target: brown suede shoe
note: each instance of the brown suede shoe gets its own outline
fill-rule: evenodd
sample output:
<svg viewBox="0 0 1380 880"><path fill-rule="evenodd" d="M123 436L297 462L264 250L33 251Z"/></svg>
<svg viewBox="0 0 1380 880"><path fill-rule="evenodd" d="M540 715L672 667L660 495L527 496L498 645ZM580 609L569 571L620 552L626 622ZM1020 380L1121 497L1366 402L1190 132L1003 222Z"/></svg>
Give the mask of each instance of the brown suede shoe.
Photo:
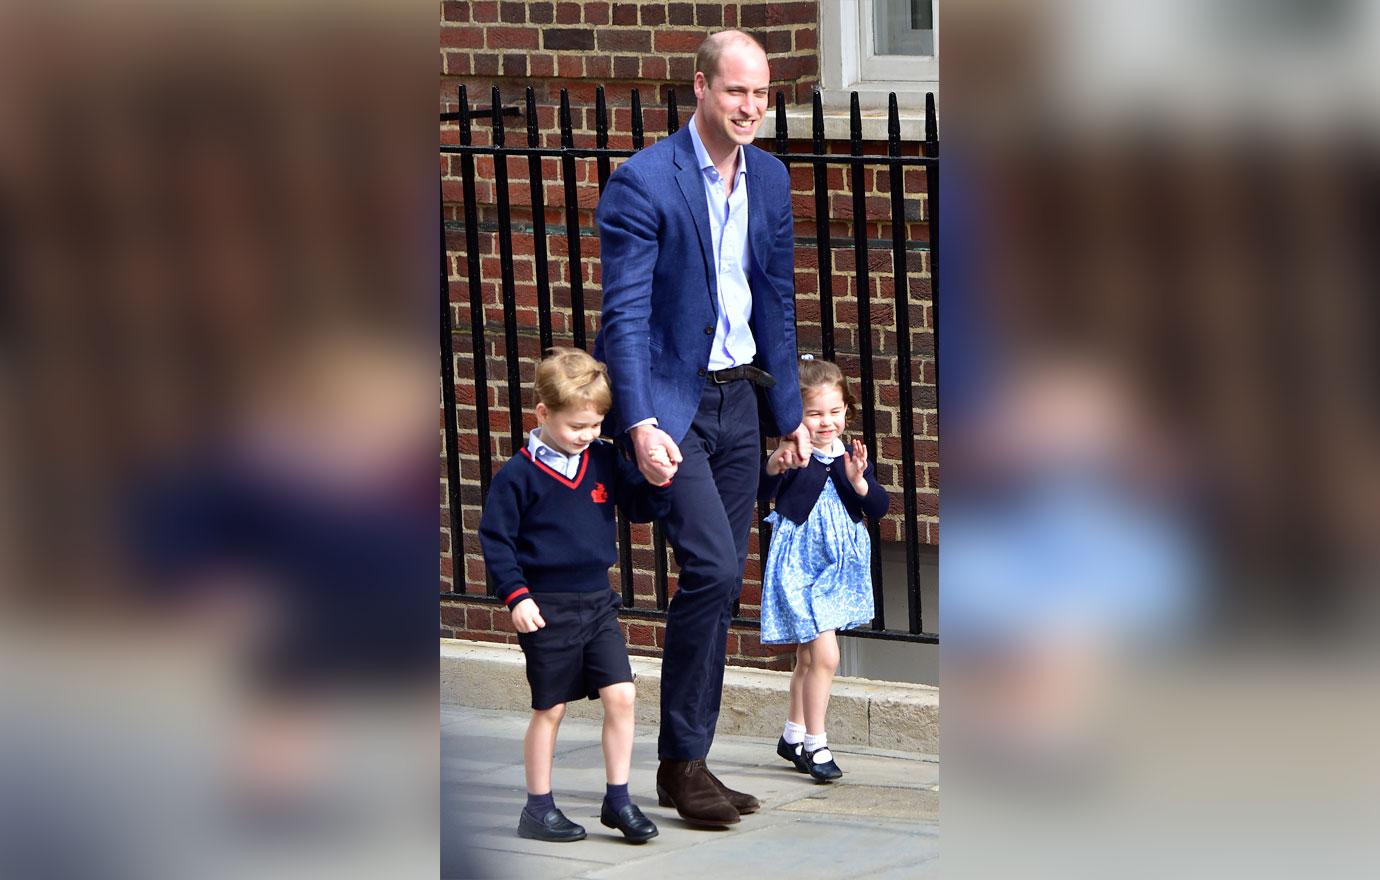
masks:
<svg viewBox="0 0 1380 880"><path fill-rule="evenodd" d="M685 821L693 825L717 827L740 823L739 811L723 795L708 772L702 759L687 761L661 760L656 777L659 806L674 807Z"/></svg>
<svg viewBox="0 0 1380 880"><path fill-rule="evenodd" d="M728 788L725 784L706 767L705 771L714 784L740 815L753 813L760 809L760 801L754 796Z"/></svg>

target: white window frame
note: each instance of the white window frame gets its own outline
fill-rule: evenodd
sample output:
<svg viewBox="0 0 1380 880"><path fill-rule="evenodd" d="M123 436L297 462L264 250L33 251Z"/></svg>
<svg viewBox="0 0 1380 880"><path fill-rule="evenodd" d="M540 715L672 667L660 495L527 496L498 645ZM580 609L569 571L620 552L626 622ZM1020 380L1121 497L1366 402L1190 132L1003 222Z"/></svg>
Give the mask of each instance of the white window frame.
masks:
<svg viewBox="0 0 1380 880"><path fill-rule="evenodd" d="M870 109L885 108L888 93L895 92L901 109L923 109L926 92L938 93L939 75L939 20L937 0L933 0L935 32L935 55L926 57L876 55L873 28L874 0L820 0L819 39L821 62L821 87L826 105L836 108L848 106L849 92L858 92L861 106Z"/></svg>
<svg viewBox="0 0 1380 880"><path fill-rule="evenodd" d="M863 81L928 82L938 82L938 14L933 15L935 37L935 54L931 56L894 56L877 54L875 46L875 0L860 0L858 27L860 44L860 77ZM938 0L929 0L933 13L937 13Z"/></svg>

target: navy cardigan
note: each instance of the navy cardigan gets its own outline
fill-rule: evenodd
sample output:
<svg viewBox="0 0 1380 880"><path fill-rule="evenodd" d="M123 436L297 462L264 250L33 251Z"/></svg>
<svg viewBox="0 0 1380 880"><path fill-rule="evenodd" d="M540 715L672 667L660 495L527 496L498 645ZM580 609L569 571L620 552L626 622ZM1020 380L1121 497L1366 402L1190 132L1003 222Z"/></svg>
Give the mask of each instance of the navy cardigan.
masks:
<svg viewBox="0 0 1380 880"><path fill-rule="evenodd" d="M885 514L889 507L889 496L876 480L874 465L869 461L864 474L869 490L867 496L859 496L846 476L844 456L839 455L827 466L813 456L806 467L786 470L774 477L767 473L765 459L762 466L758 496L761 501L775 500L775 511L796 524L803 524L808 518L822 490L826 479L832 479L837 492L854 522L860 521L864 515L875 519Z"/></svg>

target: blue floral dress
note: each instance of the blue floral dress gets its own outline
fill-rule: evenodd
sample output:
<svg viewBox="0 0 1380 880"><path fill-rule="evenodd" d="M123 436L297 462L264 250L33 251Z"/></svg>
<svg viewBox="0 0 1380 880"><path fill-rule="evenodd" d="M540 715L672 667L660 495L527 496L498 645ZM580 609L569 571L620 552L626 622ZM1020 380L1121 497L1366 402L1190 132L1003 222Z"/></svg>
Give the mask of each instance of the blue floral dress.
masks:
<svg viewBox="0 0 1380 880"><path fill-rule="evenodd" d="M864 521L854 522L835 489L832 480L827 478L806 523L798 524L774 511L765 519L773 528L762 584L760 641L764 644L803 643L813 641L821 631L850 629L869 623L875 615L870 563L870 539ZM826 463L833 457L817 454Z"/></svg>

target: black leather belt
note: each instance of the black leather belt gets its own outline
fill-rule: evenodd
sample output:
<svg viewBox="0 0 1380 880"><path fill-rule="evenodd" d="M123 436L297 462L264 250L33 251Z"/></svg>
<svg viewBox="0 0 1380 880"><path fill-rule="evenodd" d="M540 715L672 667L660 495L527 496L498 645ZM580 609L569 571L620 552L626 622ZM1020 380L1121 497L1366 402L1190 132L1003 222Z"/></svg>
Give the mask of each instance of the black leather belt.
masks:
<svg viewBox="0 0 1380 880"><path fill-rule="evenodd" d="M729 382L746 379L764 388L771 388L776 384L776 380L768 373L751 365L740 365L731 368L707 372L708 377L717 384L725 384Z"/></svg>

